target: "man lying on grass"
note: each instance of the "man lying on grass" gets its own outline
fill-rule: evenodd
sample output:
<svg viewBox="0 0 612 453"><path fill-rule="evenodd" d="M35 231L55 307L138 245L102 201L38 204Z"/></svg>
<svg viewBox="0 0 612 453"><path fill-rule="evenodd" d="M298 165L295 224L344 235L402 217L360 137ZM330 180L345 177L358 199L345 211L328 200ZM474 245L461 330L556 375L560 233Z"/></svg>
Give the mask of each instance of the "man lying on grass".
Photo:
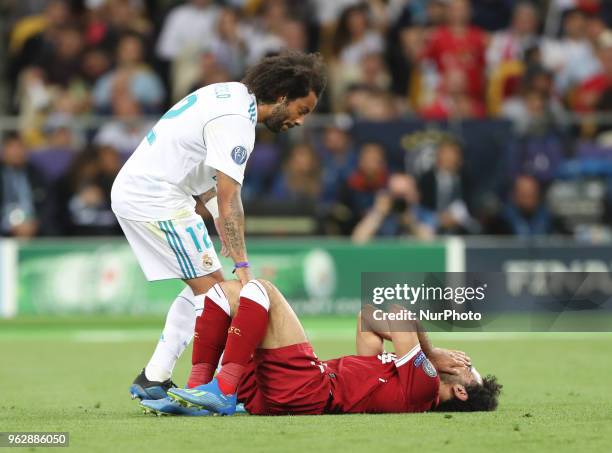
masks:
<svg viewBox="0 0 612 453"><path fill-rule="evenodd" d="M196 324L192 372L186 389L173 388L168 391L169 399L143 401L141 405L151 412L199 415L215 414L228 415L235 413L237 402L241 402L251 415L287 415L361 413L391 413L435 411L490 411L496 408L501 387L494 376L481 377L463 352L433 348L424 331L415 324L398 326L367 324L368 315L359 319L356 338L357 354L324 361L317 358L295 313L277 288L265 280L252 280L243 287L236 280L218 283L206 294L204 311ZM385 353L383 347L385 338L393 343L395 354ZM223 352L222 371L212 377Z"/></svg>

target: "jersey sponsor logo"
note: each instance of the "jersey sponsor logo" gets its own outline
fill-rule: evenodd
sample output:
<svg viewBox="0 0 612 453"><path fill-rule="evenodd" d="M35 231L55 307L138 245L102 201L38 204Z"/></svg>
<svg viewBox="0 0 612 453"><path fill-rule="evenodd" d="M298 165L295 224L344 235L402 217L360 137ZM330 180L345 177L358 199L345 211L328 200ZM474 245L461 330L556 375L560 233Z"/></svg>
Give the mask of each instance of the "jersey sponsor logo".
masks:
<svg viewBox="0 0 612 453"><path fill-rule="evenodd" d="M245 163L247 159L247 152L245 148L241 146L237 146L231 150L231 156L232 158L236 164L241 165Z"/></svg>
<svg viewBox="0 0 612 453"><path fill-rule="evenodd" d="M423 369L428 376L433 378L437 376L437 372L435 368L431 362L426 358L425 358L423 362Z"/></svg>

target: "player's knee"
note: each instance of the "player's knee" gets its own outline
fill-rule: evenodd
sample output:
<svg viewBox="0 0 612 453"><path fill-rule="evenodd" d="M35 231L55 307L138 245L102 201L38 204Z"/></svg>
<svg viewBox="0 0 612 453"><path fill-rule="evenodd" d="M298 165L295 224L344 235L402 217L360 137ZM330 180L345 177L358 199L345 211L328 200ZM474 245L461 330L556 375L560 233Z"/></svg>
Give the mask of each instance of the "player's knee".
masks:
<svg viewBox="0 0 612 453"><path fill-rule="evenodd" d="M276 287L273 283L269 281L264 279L259 278L255 280L265 289L265 290L271 302L276 299L273 295L273 294L279 290Z"/></svg>
<svg viewBox="0 0 612 453"><path fill-rule="evenodd" d="M244 297L254 301L258 303L263 306L267 310L269 310L271 306L271 301L273 298L270 291L270 283L264 280L258 279L252 279L243 287L240 293L241 298Z"/></svg>
<svg viewBox="0 0 612 453"><path fill-rule="evenodd" d="M228 300L238 300L240 291L241 291L241 286L239 280L228 280L226 281L221 281L218 285L222 290L225 294Z"/></svg>

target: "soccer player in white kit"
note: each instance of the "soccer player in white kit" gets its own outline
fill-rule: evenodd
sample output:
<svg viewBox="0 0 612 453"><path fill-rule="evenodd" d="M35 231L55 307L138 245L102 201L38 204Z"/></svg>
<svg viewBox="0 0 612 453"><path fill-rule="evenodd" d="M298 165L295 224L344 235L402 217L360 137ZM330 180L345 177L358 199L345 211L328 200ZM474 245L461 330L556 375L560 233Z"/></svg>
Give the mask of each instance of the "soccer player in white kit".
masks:
<svg viewBox="0 0 612 453"><path fill-rule="evenodd" d="M320 55L291 52L264 59L248 71L243 81L213 84L199 89L187 96L167 111L149 132L118 174L112 189L112 208L148 281L181 278L187 285L171 305L162 334L152 357L130 388L131 396L143 399L157 399L166 397L166 390L172 386L171 375L176 362L192 338L197 315L202 312L205 293L216 283L223 280L220 263L202 218L195 211L195 197L199 197L213 217L222 241L222 253L234 260L234 272L243 285L253 278L249 266L244 237L244 215L240 192L248 159L254 145L256 123L262 123L275 133L303 124L305 116L313 110L326 83L324 66Z"/></svg>

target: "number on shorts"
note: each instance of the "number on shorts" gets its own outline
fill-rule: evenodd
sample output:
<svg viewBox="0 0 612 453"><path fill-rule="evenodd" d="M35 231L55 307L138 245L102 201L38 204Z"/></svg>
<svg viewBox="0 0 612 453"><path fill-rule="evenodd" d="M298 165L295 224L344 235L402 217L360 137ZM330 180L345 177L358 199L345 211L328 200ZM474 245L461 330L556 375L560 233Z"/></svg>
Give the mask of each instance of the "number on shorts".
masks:
<svg viewBox="0 0 612 453"><path fill-rule="evenodd" d="M204 247L208 249L212 247L212 243L205 228L204 224L205 223L201 222L196 225L197 230L203 231L202 240L204 244ZM197 235L193 227L189 227L185 230L189 233L199 253L203 251L203 250Z"/></svg>

